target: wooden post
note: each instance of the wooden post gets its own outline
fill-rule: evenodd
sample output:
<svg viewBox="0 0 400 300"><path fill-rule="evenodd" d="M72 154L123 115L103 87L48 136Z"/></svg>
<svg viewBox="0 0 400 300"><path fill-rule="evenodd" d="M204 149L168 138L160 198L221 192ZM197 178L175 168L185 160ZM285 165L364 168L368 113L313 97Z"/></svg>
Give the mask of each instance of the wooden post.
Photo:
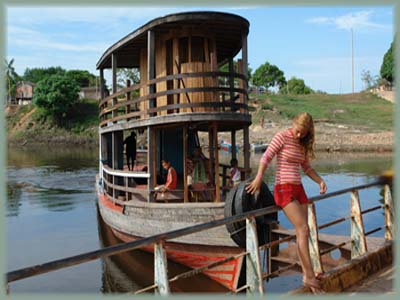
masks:
<svg viewBox="0 0 400 300"><path fill-rule="evenodd" d="M236 152L237 154L236 143L236 132L237 131L233 130L231 132L231 155L232 159L236 159L237 157Z"/></svg>
<svg viewBox="0 0 400 300"><path fill-rule="evenodd" d="M213 134L213 129L211 125L209 128L208 134L209 140L209 165L208 167L210 179L211 182L214 182L213 173L212 169L213 171L214 153L214 144L213 146L214 141Z"/></svg>
<svg viewBox="0 0 400 300"><path fill-rule="evenodd" d="M352 259L360 256L366 253L367 251L366 237L365 236L363 220L361 212L360 202L358 193L355 189L351 194L351 216L350 220L351 224L351 241L352 239L351 257Z"/></svg>
<svg viewBox="0 0 400 300"><path fill-rule="evenodd" d="M249 178L250 173L249 172L248 170L250 169L250 153L249 134L249 129L248 127L244 127L243 130L243 144L244 162L244 166L246 174L245 179Z"/></svg>
<svg viewBox="0 0 400 300"><path fill-rule="evenodd" d="M147 51L147 77L148 81L149 81L155 78L155 36L154 31L149 30L148 32ZM155 108L156 106L156 100L155 98L151 98L150 100L149 98L149 108ZM155 93L155 84L152 84L148 86L148 93L151 94ZM156 115L155 113L150 113L149 117Z"/></svg>
<svg viewBox="0 0 400 300"><path fill-rule="evenodd" d="M391 195L390 186L388 185L384 185L384 202L385 222L385 239L388 240L393 240L394 234L395 234L394 221L394 209L393 200Z"/></svg>
<svg viewBox="0 0 400 300"><path fill-rule="evenodd" d="M188 184L187 179L188 174L187 171L187 156L188 148L187 141L188 133L187 126L184 125L183 128L183 149L184 155L183 160L184 158L183 166L184 170L183 168L184 179L183 177L184 185L184 201L185 203L188 202L189 198Z"/></svg>
<svg viewBox="0 0 400 300"><path fill-rule="evenodd" d="M215 202L220 202L220 185L219 166L219 162L218 143L218 131L217 124L218 123L214 122L213 127L213 137L214 157L214 165L215 169L214 173L215 191Z"/></svg>
<svg viewBox="0 0 400 300"><path fill-rule="evenodd" d="M246 90L247 90L248 82L247 84L248 78L247 79L248 67L248 50L247 37L247 33L243 32L242 35L242 67L243 73L246 77L246 81L245 79L243 88ZM247 103L247 91L244 97L244 103Z"/></svg>
<svg viewBox="0 0 400 300"><path fill-rule="evenodd" d="M104 97L105 99L105 92L104 88L105 90L104 81L104 71L102 67L100 70L100 102Z"/></svg>
<svg viewBox="0 0 400 300"><path fill-rule="evenodd" d="M164 295L168 295L170 292L168 277L167 260L166 253L164 249L163 244L161 241L160 243L156 243L154 246L154 269L155 283L157 286L157 290L159 294Z"/></svg>
<svg viewBox="0 0 400 300"><path fill-rule="evenodd" d="M247 252L246 259L246 273L247 293L255 294L259 293L260 294L264 294L262 275L260 259L258 244L257 232L255 223L255 219L252 217L250 218L246 218L246 248Z"/></svg>
<svg viewBox="0 0 400 300"><path fill-rule="evenodd" d="M131 105L129 104L130 105L126 105L125 109L125 113L127 114L130 113L131 109ZM128 91L126 97L128 102L129 101L131 100L131 93L132 92ZM131 85L131 82L128 78L127 83L127 87L128 89Z"/></svg>
<svg viewBox="0 0 400 300"><path fill-rule="evenodd" d="M234 109L234 89L234 79L233 75L234 71L234 67L233 58L230 58L229 61L229 74L230 72L229 79L230 97L231 110L233 113Z"/></svg>
<svg viewBox="0 0 400 300"><path fill-rule="evenodd" d="M113 94L117 92L117 58L115 53L112 53L112 57L111 55L112 61L112 81L113 85L112 86L112 90ZM117 115L117 110L113 110L112 113L112 118L116 117ZM118 101L117 98L113 98L113 103L112 101L113 106L117 104Z"/></svg>
<svg viewBox="0 0 400 300"><path fill-rule="evenodd" d="M147 135L148 147L147 158L148 172L150 173L150 177L148 179L148 202L151 202L152 198L152 191L153 191L156 184L157 177L156 170L156 164L155 159L156 161L156 155L153 153L156 151L156 147L155 128L154 130L151 126L147 126Z"/></svg>
<svg viewBox="0 0 400 300"><path fill-rule="evenodd" d="M309 238L308 243L309 247L309 251L312 264L314 272L317 273L322 273L323 271L320 254L320 252L318 240L318 228L316 220L315 204L314 203L310 203L309 205L308 203L308 216Z"/></svg>

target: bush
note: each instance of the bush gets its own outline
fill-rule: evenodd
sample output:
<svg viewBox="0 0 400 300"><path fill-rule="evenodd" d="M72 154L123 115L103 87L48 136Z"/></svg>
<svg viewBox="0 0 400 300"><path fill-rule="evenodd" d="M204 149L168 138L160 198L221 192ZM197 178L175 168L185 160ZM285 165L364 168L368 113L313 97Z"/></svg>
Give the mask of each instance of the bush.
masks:
<svg viewBox="0 0 400 300"><path fill-rule="evenodd" d="M43 109L46 114L50 116L59 124L67 117L74 104L78 102L79 98L78 94L79 90L79 85L75 81L71 81L66 75L54 75L40 81L36 86L33 98L33 103L38 107Z"/></svg>

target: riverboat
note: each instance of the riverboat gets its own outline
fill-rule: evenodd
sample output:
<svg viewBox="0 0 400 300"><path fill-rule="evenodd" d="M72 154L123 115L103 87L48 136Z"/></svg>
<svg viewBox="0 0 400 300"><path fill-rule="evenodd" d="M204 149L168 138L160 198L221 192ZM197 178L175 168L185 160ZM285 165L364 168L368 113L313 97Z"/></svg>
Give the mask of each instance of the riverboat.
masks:
<svg viewBox="0 0 400 300"><path fill-rule="evenodd" d="M247 36L249 32L249 22L240 16L217 12L189 12L169 15L152 20L121 39L106 50L97 63L101 80L99 143L98 207L104 221L121 241L131 241L173 230L211 221L241 212L242 207L235 207L234 201L240 194L229 190L229 165L220 164L218 146L218 133L231 132L231 157L236 158L236 135L243 136L243 163L240 167L242 180L248 179L250 174L250 157L249 128L251 121L248 107L247 82ZM243 244L243 234L230 234L238 229L238 225L233 224L175 239L165 242L165 250L169 259L192 268L197 268L235 256L243 250L238 245ZM242 256L203 273L231 290L236 290L244 261ZM124 140L132 131L136 132L137 141L144 150L138 154L137 162L132 171L128 170L124 157ZM164 171L162 167L162 159L167 159L176 171L178 180L177 188L160 194L156 186L163 183ZM117 89L117 72L119 68L135 69L140 75L140 82L133 84L128 80L125 88ZM206 182L192 176L189 166L196 148L202 151L200 158L207 176ZM108 97L105 92L104 69L112 69L112 91ZM219 67L228 64L228 72L222 72ZM234 59L240 51L242 56L234 64ZM268 191L270 205L274 204L272 197ZM153 252L153 246L144 249Z"/></svg>

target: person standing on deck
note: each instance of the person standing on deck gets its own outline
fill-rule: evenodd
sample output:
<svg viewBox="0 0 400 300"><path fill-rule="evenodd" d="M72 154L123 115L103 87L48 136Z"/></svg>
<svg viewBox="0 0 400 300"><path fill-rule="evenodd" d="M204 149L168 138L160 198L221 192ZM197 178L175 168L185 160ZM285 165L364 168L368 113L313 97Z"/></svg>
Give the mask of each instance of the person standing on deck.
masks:
<svg viewBox="0 0 400 300"><path fill-rule="evenodd" d="M310 165L309 160L315 158L313 147L314 141L314 123L311 115L303 111L293 119L292 127L280 132L275 135L261 159L256 177L246 188L247 192L253 194L260 189L264 173L274 156L277 156L276 174L274 192L274 198L276 205L280 206L289 220L293 225L295 230L298 256L300 261L303 273L303 284L308 287L315 293L322 293L320 281L314 272L312 267L308 243L309 232L308 223L308 199L301 182L300 169L320 186L320 194L324 194L327 189L325 182Z"/></svg>
<svg viewBox="0 0 400 300"><path fill-rule="evenodd" d="M123 143L125 145L126 143L126 151L125 149L126 154L128 169L129 171L133 171L136 159L136 135L134 131L132 131L130 136L129 136L125 139Z"/></svg>

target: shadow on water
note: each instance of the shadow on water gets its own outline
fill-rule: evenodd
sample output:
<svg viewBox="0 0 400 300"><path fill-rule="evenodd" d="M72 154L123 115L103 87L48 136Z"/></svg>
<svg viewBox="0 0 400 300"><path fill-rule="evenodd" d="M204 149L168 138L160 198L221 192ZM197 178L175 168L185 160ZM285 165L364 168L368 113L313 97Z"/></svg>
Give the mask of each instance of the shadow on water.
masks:
<svg viewBox="0 0 400 300"><path fill-rule="evenodd" d="M102 278L102 289L103 293L127 293L137 291L154 283L154 257L152 253L147 252L140 250L135 250L115 255L102 259L102 267L103 271ZM170 284L171 292L178 293L182 292L187 293L228 293L229 290L201 273L193 277L180 279ZM99 235L100 242L103 247L112 246L122 243L113 233L111 229L103 220L97 208L97 215ZM191 269L172 261L168 261L168 274L169 278L173 277L179 274L189 271ZM150 289L149 293L154 293Z"/></svg>

